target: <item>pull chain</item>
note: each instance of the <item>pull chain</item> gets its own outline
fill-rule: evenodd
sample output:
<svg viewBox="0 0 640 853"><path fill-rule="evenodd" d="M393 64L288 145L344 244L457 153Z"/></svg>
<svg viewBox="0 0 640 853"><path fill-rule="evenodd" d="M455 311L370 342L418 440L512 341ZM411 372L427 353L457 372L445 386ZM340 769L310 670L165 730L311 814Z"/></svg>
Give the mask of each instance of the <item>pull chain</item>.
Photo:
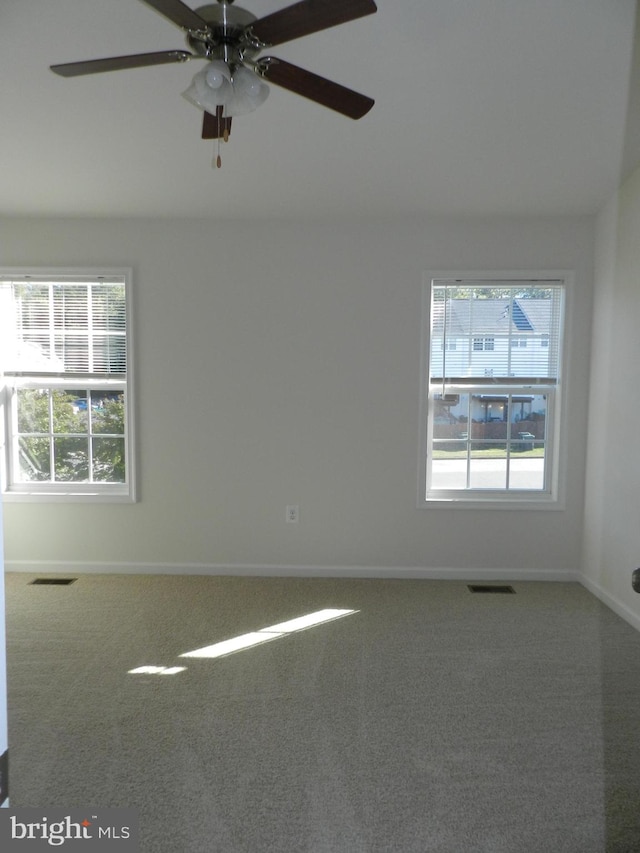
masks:
<svg viewBox="0 0 640 853"><path fill-rule="evenodd" d="M225 109L224 105L218 105L216 109L216 149L214 163L216 168L221 168L222 163L220 150L221 138L225 143L229 141L230 130L229 126L231 119L227 120L224 115Z"/></svg>
<svg viewBox="0 0 640 853"><path fill-rule="evenodd" d="M223 133L223 129L225 124L224 119L224 105L220 105L216 107L217 129L217 148L216 167L221 169L222 162L220 152L220 140Z"/></svg>

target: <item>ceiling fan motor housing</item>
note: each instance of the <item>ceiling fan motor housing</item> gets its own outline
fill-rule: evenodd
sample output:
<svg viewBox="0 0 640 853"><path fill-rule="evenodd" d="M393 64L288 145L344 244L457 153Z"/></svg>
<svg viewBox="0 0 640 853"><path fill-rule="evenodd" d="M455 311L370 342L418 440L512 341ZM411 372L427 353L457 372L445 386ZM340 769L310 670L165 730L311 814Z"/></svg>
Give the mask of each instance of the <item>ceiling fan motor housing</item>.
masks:
<svg viewBox="0 0 640 853"><path fill-rule="evenodd" d="M240 64L245 57L252 58L259 53L259 48L247 43L245 36L246 30L257 18L254 14L239 7L229 5L234 0L220 0L215 4L211 4L197 8L196 12L209 26L210 33L202 33L188 32L187 42L195 53L212 60L219 59L231 64Z"/></svg>

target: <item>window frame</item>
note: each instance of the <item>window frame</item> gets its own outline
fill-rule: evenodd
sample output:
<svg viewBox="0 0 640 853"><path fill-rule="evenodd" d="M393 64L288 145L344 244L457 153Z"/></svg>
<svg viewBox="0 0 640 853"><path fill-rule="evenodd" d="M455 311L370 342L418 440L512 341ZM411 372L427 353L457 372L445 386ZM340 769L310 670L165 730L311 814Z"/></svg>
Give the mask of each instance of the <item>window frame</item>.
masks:
<svg viewBox="0 0 640 853"><path fill-rule="evenodd" d="M3 502L50 502L131 503L137 500L136 484L135 433L134 349L132 338L133 321L132 268L126 267L74 268L36 267L1 267L0 281L26 279L57 281L82 284L93 280L121 278L124 284L126 316L125 335L126 371L124 376L98 375L89 371L70 374L31 372L22 376L4 376L0 365L0 485ZM15 449L17 426L17 407L15 402L19 388L37 388L55 390L81 389L86 391L111 389L124 395L124 413L125 481L121 483L96 482L48 481L15 482L13 472L16 464ZM87 440L91 441L91 434L87 432Z"/></svg>
<svg viewBox="0 0 640 853"><path fill-rule="evenodd" d="M417 508L422 509L430 508L485 509L511 510L515 509L562 510L565 505L567 418L563 416L563 401L567 398L569 341L574 272L568 270L520 271L443 271L425 272L423 279L422 304L421 369ZM560 329L560 371L556 385L540 384L533 389L538 393L547 395L547 428L545 438L545 490L469 489L437 489L429 487L433 441L433 418L431 414L436 408L430 406L430 373L432 284L454 282L464 286L465 282L481 285L509 286L513 282L528 284L562 284L564 289L562 322ZM447 385L447 394L470 393L484 384L479 376L476 383L464 386ZM519 394L517 385L501 386L491 383L487 376L492 393Z"/></svg>

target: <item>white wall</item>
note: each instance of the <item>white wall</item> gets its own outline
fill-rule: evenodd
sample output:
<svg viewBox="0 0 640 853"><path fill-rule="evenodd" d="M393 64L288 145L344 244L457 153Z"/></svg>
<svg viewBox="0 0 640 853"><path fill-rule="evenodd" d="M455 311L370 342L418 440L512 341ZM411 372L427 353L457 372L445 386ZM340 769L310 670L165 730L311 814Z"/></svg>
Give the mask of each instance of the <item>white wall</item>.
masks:
<svg viewBox="0 0 640 853"><path fill-rule="evenodd" d="M640 629L640 596L631 590L631 573L640 563L639 487L640 479L640 449L636 437L640 416L640 396L638 392L638 370L640 363L640 337L638 323L640 316L640 170L636 170L601 212L597 224L594 315L583 565L587 585Z"/></svg>
<svg viewBox="0 0 640 853"><path fill-rule="evenodd" d="M2 502L0 498L0 757L5 756L8 750L8 724L7 701L7 676L6 653L5 610L4 569L3 547ZM0 769L0 807L8 807L9 802L6 790L8 785L8 781L5 775L7 761L2 760L2 769Z"/></svg>
<svg viewBox="0 0 640 853"><path fill-rule="evenodd" d="M578 570L581 544L592 283L593 222L590 218L444 221L411 219L362 223L225 223L216 221L0 219L0 254L3 265L113 265L134 267L140 497L138 505L5 504L7 568L64 568L79 560L85 569L103 561L125 570L135 563L184 567L192 571L215 565L421 567L432 569L496 569L511 574ZM576 286L570 359L568 487L565 512L416 510L421 286L424 269L576 269ZM285 505L300 504L300 524L285 524Z"/></svg>

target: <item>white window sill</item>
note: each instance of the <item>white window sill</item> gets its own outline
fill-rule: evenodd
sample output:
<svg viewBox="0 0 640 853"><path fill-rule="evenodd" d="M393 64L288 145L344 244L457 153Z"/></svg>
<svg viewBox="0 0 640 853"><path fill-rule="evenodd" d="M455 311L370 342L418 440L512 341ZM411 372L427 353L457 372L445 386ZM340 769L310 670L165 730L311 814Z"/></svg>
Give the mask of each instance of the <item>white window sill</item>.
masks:
<svg viewBox="0 0 640 853"><path fill-rule="evenodd" d="M51 489L25 490L8 490L2 493L2 499L4 503L40 503L44 502L59 503L70 502L93 503L133 503L137 500L128 488L111 490L90 488L83 490L67 490L55 487Z"/></svg>
<svg viewBox="0 0 640 853"><path fill-rule="evenodd" d="M440 495L431 497L418 502L418 509L444 509L477 510L549 510L556 511L565 509L564 502L555 497L545 494L537 498L513 495L508 497L501 495L477 495L471 497L467 495L460 497L449 496L445 497Z"/></svg>

